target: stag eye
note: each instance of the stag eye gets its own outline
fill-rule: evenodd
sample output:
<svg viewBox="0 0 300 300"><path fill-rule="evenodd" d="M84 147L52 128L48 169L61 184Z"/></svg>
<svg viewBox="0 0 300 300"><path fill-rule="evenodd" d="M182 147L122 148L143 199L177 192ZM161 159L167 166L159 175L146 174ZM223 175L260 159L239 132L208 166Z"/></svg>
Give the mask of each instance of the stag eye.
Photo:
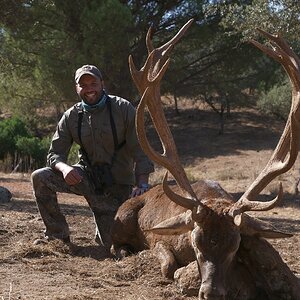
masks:
<svg viewBox="0 0 300 300"><path fill-rule="evenodd" d="M217 247L217 243L218 244L216 240L212 239L210 241L211 246L215 247L216 245Z"/></svg>

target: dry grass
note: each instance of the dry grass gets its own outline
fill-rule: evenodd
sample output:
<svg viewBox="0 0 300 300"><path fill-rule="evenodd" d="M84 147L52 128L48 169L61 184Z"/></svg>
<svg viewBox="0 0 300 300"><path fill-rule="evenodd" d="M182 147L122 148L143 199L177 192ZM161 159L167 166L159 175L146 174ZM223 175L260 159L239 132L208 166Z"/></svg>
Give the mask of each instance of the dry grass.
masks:
<svg viewBox="0 0 300 300"><path fill-rule="evenodd" d="M94 229L93 218L83 197L59 194L59 202L70 226L72 243L69 247L61 243L51 243L47 245L35 245L31 243L42 234L43 225L36 208L31 189L29 174L0 174L0 185L9 188L14 196L11 203L0 205L0 243L1 247L0 258L0 300L11 300L51 300L55 299L66 300L96 299L105 300L163 300L167 299L178 300L186 299L175 284L161 276L159 263L148 250L120 261L105 258L94 241ZM167 109L166 114L171 126L180 157L191 181L206 179L219 181L223 187L235 197L239 197L257 176L268 160L277 142L284 124L276 120L260 116L255 110L233 110L231 119L227 120L223 137L218 135L217 116L211 111L197 109L195 104L192 110L189 106L182 108L180 116L176 116L174 111ZM294 236L289 239L272 240L271 242L295 274L300 274L299 251L300 235L300 197L291 193L298 178L300 165L298 159L291 171L275 180L263 192L263 196L268 198L277 191L279 180L283 182L285 193L282 205L268 212L252 213L265 220L272 221L280 229L293 232ZM157 167L155 174L151 174L151 184L155 185L161 182L165 172L163 168ZM149 125L149 136L154 146L159 148L153 128ZM196 300L198 297L190 297L189 300Z"/></svg>

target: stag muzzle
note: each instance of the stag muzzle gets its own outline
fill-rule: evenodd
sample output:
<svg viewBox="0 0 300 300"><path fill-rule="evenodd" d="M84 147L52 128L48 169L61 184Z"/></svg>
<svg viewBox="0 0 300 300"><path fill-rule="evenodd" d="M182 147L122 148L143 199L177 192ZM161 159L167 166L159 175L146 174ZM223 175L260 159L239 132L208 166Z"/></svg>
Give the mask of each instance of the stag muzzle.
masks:
<svg viewBox="0 0 300 300"><path fill-rule="evenodd" d="M216 287L211 284L202 283L199 292L199 300L225 300L226 293L224 287Z"/></svg>
<svg viewBox="0 0 300 300"><path fill-rule="evenodd" d="M215 264L211 262L206 262L200 267L202 279L201 286L199 292L199 300L225 300L226 293L224 276L224 272L220 271L220 269L216 268Z"/></svg>

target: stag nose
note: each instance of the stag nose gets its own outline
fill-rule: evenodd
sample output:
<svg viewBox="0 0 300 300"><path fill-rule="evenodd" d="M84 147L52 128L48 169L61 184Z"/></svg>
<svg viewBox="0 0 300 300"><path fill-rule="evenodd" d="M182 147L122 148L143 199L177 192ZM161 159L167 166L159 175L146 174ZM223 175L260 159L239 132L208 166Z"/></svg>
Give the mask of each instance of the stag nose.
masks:
<svg viewBox="0 0 300 300"><path fill-rule="evenodd" d="M199 291L199 300L225 300L225 290L222 288L212 287L208 287L204 285L202 285Z"/></svg>
<svg viewBox="0 0 300 300"><path fill-rule="evenodd" d="M206 294L202 292L200 292L199 295L199 300L225 300L225 296L224 295L220 295Z"/></svg>

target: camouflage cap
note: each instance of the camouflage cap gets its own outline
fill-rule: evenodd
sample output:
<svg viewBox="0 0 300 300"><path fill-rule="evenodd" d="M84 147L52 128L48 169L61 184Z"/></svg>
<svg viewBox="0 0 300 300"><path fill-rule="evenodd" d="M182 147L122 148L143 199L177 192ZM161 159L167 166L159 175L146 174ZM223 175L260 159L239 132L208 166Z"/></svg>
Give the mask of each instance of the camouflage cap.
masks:
<svg viewBox="0 0 300 300"><path fill-rule="evenodd" d="M88 74L93 76L102 80L102 75L100 71L96 66L92 65L83 65L83 66L76 70L75 75L75 82L78 83L79 83L80 79L83 75Z"/></svg>

